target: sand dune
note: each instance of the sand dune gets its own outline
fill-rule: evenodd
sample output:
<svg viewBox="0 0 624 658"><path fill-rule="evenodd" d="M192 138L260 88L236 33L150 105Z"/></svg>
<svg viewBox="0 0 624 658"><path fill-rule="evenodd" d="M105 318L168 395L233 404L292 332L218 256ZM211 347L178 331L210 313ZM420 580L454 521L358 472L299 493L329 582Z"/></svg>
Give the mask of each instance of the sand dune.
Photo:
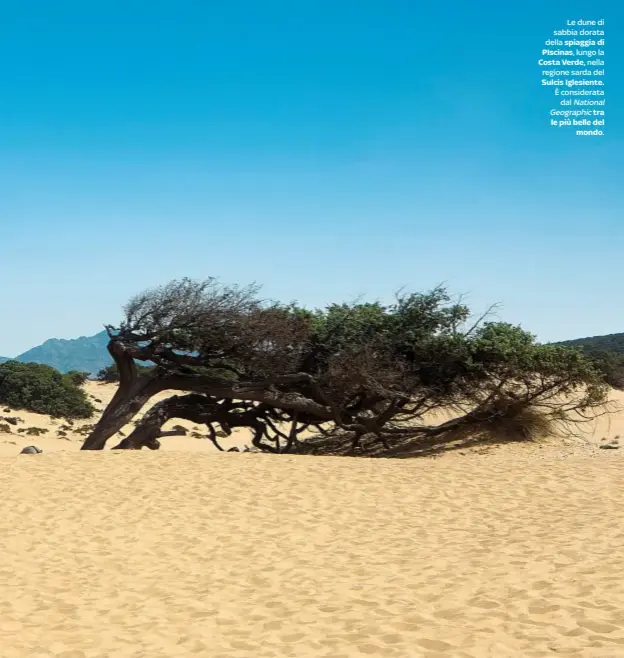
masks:
<svg viewBox="0 0 624 658"><path fill-rule="evenodd" d="M98 412L93 418L85 421L76 421L68 428L65 420L53 420L47 415L18 410L3 411L4 406L0 405L0 416L19 417L22 421L9 433L0 432L0 457L17 454L26 445L37 445L47 452L78 451L84 440L82 429L95 423L101 412L111 400L116 390L116 385L90 381L85 384L85 389ZM162 441L162 450L181 450L195 452L219 452L207 438L207 433L203 427L182 419L176 419L165 424L164 429L169 430L178 425L187 428L188 436L168 437ZM242 447L251 443L251 434L243 429L235 428L231 436L219 440L220 445L226 450L231 447ZM164 391L153 398L137 416L136 420L140 419L155 403L181 392L173 391ZM134 425L130 423L108 441L107 450L112 447L133 430ZM31 427L47 430L46 434L39 436L29 436L16 430ZM59 435L59 430L66 432L66 436Z"/></svg>
<svg viewBox="0 0 624 658"><path fill-rule="evenodd" d="M86 383L85 389L98 412L93 418L85 421L76 421L68 428L65 420L53 420L49 416L20 410L3 411L4 407L0 404L0 416L17 416L22 421L8 433L0 431L0 457L18 454L22 448L28 445L38 445L46 452L74 452L79 450L84 440L84 434L82 430L96 422L101 412L112 398L116 390L116 385L90 381ZM565 442L557 441L556 446L567 454L579 454L594 450L603 438L612 438L621 434L624 449L624 391L611 391L611 402L614 408L619 410L581 428L588 445L572 441L567 448ZM186 428L188 432L187 436L167 437L161 440L161 450L168 451L201 452L211 453L219 452L207 438L206 428L185 420L177 419L166 422L164 430L169 430L178 425ZM135 421L123 427L121 431L108 441L107 449L111 448L132 431L135 423L156 403L180 392L176 391L164 391L153 398L136 417ZM251 445L251 433L244 428L234 428L231 436L218 439L220 444L226 450L232 447L242 448ZM29 436L17 429L32 427L47 430L46 434L39 436ZM431 421L437 423L449 419L446 415ZM59 434L59 430L66 433L65 437Z"/></svg>
<svg viewBox="0 0 624 658"><path fill-rule="evenodd" d="M603 451L601 458L537 459L514 450L513 459L500 450L488 455L455 455L436 460L398 461L229 454L121 453L62 453L2 458L0 620L3 658L71 658L208 656L212 657L343 656L487 657L573 655L587 657L624 656L624 581L620 575L624 548L624 520L620 503L621 459L616 451Z"/></svg>
<svg viewBox="0 0 624 658"><path fill-rule="evenodd" d="M620 505L622 453L579 444L545 443L453 452L436 459L395 460L219 453L206 441L183 437L160 452L78 452L80 441L51 439L69 447L36 455L17 455L19 445L0 460L0 652L2 658L165 658L185 657L228 658L321 657L487 658L561 656L601 658L624 656L624 514ZM623 419L618 414L589 434L616 433ZM29 437L24 441L44 445L43 439ZM205 454L190 451L201 444Z"/></svg>

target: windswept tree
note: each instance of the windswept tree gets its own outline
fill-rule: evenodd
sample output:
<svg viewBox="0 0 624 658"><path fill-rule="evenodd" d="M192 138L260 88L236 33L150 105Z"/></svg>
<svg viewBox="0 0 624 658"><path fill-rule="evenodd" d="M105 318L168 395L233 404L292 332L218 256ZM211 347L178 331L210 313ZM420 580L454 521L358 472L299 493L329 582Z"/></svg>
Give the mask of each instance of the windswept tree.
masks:
<svg viewBox="0 0 624 658"><path fill-rule="evenodd" d="M579 352L565 347L537 345L533 336L509 324L488 322L486 315L472 322L467 306L453 302L442 287L425 294L400 294L390 306L377 303L336 304L316 312L260 299L258 287L225 286L212 279L201 282L184 279L136 296L126 307L124 321L117 327L107 326L110 352L120 376L118 391L81 449L98 450L139 412L152 396L163 390L185 391L153 406L118 448L158 448L164 422L176 417L204 424L217 448L217 430L229 434L234 427L250 428L256 448L269 452L330 451L338 439L347 441L351 450L375 446L390 454L406 452L428 441L447 442L459 431L476 432L484 426L532 416L553 423L572 425L591 418L605 406L607 388L598 369ZM435 424L425 422L434 412L454 410L455 418ZM319 442L301 440L302 432L312 429L324 438ZM152 369L139 372L136 362L156 364Z"/></svg>

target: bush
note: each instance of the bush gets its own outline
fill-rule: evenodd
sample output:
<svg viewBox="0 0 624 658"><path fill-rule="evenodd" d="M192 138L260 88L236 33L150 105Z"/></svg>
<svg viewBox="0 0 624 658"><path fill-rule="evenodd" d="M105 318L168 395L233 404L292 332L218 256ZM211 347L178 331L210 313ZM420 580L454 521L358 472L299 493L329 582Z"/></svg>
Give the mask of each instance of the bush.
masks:
<svg viewBox="0 0 624 658"><path fill-rule="evenodd" d="M59 417L74 418L89 418L94 414L95 409L88 400L86 393L75 384L76 377L62 374L50 366L33 363L22 363L15 360L0 364L0 403L5 404L14 409L22 409Z"/></svg>
<svg viewBox="0 0 624 658"><path fill-rule="evenodd" d="M119 375L117 367L114 363L108 366L99 370L95 377L96 381L107 382L115 382L119 380Z"/></svg>
<svg viewBox="0 0 624 658"><path fill-rule="evenodd" d="M110 383L119 382L119 373L116 364L112 364L104 368L103 368L96 374L95 379L101 382ZM141 374L149 372L153 370L155 366L145 366L142 364L136 363L138 374Z"/></svg>
<svg viewBox="0 0 624 658"><path fill-rule="evenodd" d="M69 371L64 375L76 386L82 386L86 382L89 377L90 373L86 372L73 371Z"/></svg>

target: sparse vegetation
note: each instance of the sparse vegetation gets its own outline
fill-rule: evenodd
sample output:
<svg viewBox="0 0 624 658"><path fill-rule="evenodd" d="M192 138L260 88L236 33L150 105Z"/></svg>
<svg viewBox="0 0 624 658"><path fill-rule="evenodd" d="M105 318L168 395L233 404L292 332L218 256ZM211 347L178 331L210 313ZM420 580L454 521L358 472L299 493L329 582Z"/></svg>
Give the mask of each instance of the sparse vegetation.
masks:
<svg viewBox="0 0 624 658"><path fill-rule="evenodd" d="M12 425L16 425L20 422L24 422L21 418L17 417L13 417L3 416L4 417L0 417L0 420L4 420L6 422Z"/></svg>
<svg viewBox="0 0 624 658"><path fill-rule="evenodd" d="M40 436L49 432L49 430L45 428L33 427L28 427L30 428L25 428L24 432L26 435L33 436Z"/></svg>

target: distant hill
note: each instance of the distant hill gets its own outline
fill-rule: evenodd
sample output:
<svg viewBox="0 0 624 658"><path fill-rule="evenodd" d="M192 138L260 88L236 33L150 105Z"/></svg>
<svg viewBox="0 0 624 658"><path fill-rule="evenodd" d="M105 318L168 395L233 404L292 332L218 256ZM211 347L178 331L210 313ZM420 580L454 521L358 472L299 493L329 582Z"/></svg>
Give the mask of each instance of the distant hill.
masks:
<svg viewBox="0 0 624 658"><path fill-rule="evenodd" d="M624 333L613 334L576 339L562 342L557 344L569 347L581 348L586 355L591 358L602 372L607 383L617 389L624 390Z"/></svg>
<svg viewBox="0 0 624 658"><path fill-rule="evenodd" d="M41 345L33 348L15 357L17 361L45 364L51 366L64 373L73 370L95 374L101 369L109 365L113 362L106 348L109 340L106 330L88 338L84 336L74 339L59 339L55 338L47 340Z"/></svg>
<svg viewBox="0 0 624 658"><path fill-rule="evenodd" d="M608 352L620 354L624 354L624 333L617 333L606 335L582 338L573 340L563 341L556 344L572 347L580 347L589 354Z"/></svg>
<svg viewBox="0 0 624 658"><path fill-rule="evenodd" d="M3 363L7 361L12 360L10 358L6 357L0 357L0 363Z"/></svg>

